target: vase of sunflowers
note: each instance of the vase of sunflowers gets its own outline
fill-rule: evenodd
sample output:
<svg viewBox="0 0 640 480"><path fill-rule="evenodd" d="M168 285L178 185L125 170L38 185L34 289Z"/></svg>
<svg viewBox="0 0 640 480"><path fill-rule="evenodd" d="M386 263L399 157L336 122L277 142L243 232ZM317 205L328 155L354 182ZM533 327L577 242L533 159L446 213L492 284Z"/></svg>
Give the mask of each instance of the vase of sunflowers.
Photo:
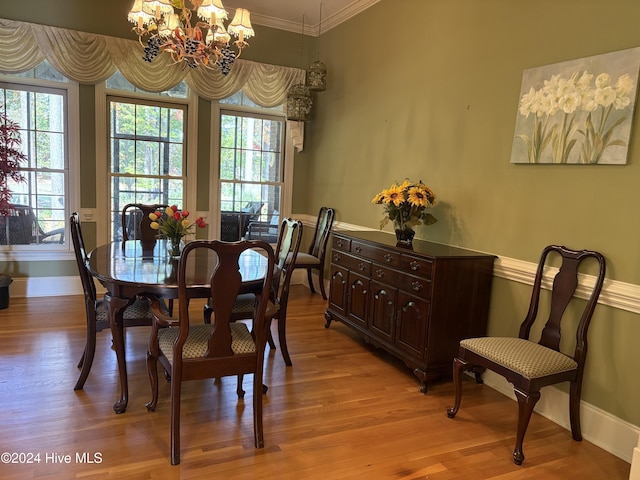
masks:
<svg viewBox="0 0 640 480"><path fill-rule="evenodd" d="M407 179L403 183L393 183L389 188L380 192L372 199L372 203L383 205L384 216L380 223L381 230L390 220L393 224L398 246L411 247L415 232L414 227L419 224L430 225L438 221L428 210L437 203L435 193L428 187L420 181L415 183Z"/></svg>
<svg viewBox="0 0 640 480"><path fill-rule="evenodd" d="M151 221L150 228L160 231L158 237L167 239L167 247L170 257L176 258L179 257L184 246L184 237L189 234L193 233L194 227L203 228L207 226L202 217L198 217L193 224L188 218L190 212L186 210L180 211L176 205L172 205L163 211L150 212L149 217Z"/></svg>

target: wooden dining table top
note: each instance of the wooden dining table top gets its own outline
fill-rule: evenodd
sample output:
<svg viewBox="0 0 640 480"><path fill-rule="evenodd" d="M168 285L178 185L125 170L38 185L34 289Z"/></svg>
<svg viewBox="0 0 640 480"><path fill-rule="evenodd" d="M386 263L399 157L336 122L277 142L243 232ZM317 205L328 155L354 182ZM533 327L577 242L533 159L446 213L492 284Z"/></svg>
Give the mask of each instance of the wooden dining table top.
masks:
<svg viewBox="0 0 640 480"><path fill-rule="evenodd" d="M101 284L111 286L110 293L118 297L129 298L141 293L152 293L168 298L177 298L178 294L177 274L178 270L178 260L170 257L167 248L167 240L159 239L151 249L143 249L140 241L134 240L122 241L101 245L90 252L88 262L89 271ZM197 249L187 258L186 282L189 289L196 290L202 289L204 296L210 287L210 277L217 262L217 257L211 250ZM241 255L239 266L244 283L260 282L264 278L267 262L265 257L256 251L248 250Z"/></svg>

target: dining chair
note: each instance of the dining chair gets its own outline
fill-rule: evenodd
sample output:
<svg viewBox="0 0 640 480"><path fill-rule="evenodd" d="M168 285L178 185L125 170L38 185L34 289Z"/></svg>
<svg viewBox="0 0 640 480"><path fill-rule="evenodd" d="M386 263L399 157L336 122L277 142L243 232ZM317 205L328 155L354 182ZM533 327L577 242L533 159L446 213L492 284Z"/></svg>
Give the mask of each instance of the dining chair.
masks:
<svg viewBox="0 0 640 480"><path fill-rule="evenodd" d="M599 253L587 250L575 251L562 246L551 245L543 250L536 272L528 313L521 325L518 337L485 337L465 339L460 342L458 355L453 362L453 377L455 392L454 406L447 410L447 416L454 419L460 407L462 388L462 375L464 371L473 371L478 383L482 383L481 373L489 369L503 376L513 385L518 404L518 416L516 441L512 456L514 463L521 465L524 460L522 444L535 404L539 400L541 387L567 381L571 383L569 403L571 431L574 440L581 441L580 414L580 400L583 375L587 352L587 333L603 284L606 268L605 258ZM560 259L560 266L553 279L548 307L548 317L543 329L537 320L544 274L552 268L554 257ZM574 350L571 356L561 352L561 326L565 313L580 316L576 329ZM583 310L572 300L578 288L578 271L597 261L597 274L592 286L580 289L586 299ZM540 339L537 343L530 338L532 327L540 329ZM566 329L572 322L568 319L564 321Z"/></svg>
<svg viewBox="0 0 640 480"><path fill-rule="evenodd" d="M264 356L268 324L265 320L274 271L274 251L270 245L261 241L243 241L230 243L217 240L199 240L188 243L185 247L178 265L178 285L179 311L177 319L163 312L158 298L147 295L154 318L147 357L147 368L153 397L146 407L150 411L155 410L158 400L158 375L157 366L158 360L171 377L171 464L180 464L180 409L181 383L185 381L253 373L254 444L257 449L264 446L262 403L262 384ZM190 298L200 294L187 288L186 281L187 260L191 254L207 249L217 253L218 261L207 285L210 290L210 305L214 313L214 323L198 323L191 320L188 307ZM249 249L257 249L267 257L266 272L255 293L258 299L254 304L251 329L243 322L233 322L232 313L235 300L241 292L243 280L239 268L240 254Z"/></svg>
<svg viewBox="0 0 640 480"><path fill-rule="evenodd" d="M315 231L307 253L299 253L295 263L295 268L299 268L306 269L309 286L312 293L315 293L312 278L312 270L318 270L319 274L319 283L320 289L323 299L327 300L324 283L324 267L326 251L326 247L334 220L335 212L333 208L321 207L318 216Z"/></svg>
<svg viewBox="0 0 640 480"><path fill-rule="evenodd" d="M158 231L151 228L151 220L148 215L157 211L164 212L168 205L166 204L149 204L131 203L125 205L122 210L121 219L121 224L123 241L134 240L139 240L143 249L152 250L155 244L158 235ZM168 299L165 304L169 312L172 313L174 306L174 299Z"/></svg>
<svg viewBox="0 0 640 480"><path fill-rule="evenodd" d="M286 341L286 318L289 292L291 279L302 236L303 226L301 221L288 218L284 218L280 225L275 251L276 263L270 299L273 308L269 309L266 321L269 325L268 341L270 348L275 349L275 344L273 340L270 327L272 320L278 320L278 338L281 352L286 365L291 367L292 363ZM250 292L238 296L234 305L231 318L235 321L250 318L256 301L256 296ZM206 304L205 309L205 322L210 323L212 308ZM238 394L242 396L242 376L238 378Z"/></svg>
<svg viewBox="0 0 640 480"><path fill-rule="evenodd" d="M123 241L132 240L139 240L144 244L154 244L158 232L150 228L151 222L149 214L158 211L163 211L169 206L165 204L149 204L131 203L125 205L122 210L121 219Z"/></svg>
<svg viewBox="0 0 640 480"><path fill-rule="evenodd" d="M86 317L86 339L84 351L78 365L82 370L73 390L82 390L90 372L95 355L97 333L110 327L108 311L103 300L97 298L95 283L87 268L87 255L78 214L74 212L70 218L70 231L76 260L84 294ZM142 300L134 299L131 305L126 308L123 313L123 323L125 327L134 326L151 325L152 319L148 303Z"/></svg>

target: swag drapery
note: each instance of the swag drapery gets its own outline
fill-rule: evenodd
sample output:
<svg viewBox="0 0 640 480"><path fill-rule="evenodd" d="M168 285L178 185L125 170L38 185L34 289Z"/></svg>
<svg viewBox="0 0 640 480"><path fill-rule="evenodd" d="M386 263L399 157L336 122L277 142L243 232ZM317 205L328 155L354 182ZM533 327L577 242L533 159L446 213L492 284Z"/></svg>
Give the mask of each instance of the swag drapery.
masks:
<svg viewBox="0 0 640 480"><path fill-rule="evenodd" d="M173 64L169 55L160 55L151 63L143 61L143 48L138 41L0 18L0 72L19 73L32 69L46 59L55 69L69 79L82 84L94 84L104 81L119 70L130 83L145 91L158 92L170 89L183 81L200 97L210 100L218 100L228 97L240 90L253 102L264 107L271 107L285 103L288 90L293 84L304 83L305 70L237 59L228 75L224 76L216 69L201 68L191 69L179 64ZM298 150L302 148L302 123L289 121L295 146Z"/></svg>

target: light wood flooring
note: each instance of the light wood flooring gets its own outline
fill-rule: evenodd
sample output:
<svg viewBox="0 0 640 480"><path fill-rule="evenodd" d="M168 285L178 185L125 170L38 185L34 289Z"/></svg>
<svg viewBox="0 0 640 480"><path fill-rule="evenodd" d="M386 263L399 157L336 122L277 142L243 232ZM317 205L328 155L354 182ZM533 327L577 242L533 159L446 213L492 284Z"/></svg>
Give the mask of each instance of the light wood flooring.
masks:
<svg viewBox="0 0 640 480"><path fill-rule="evenodd" d="M519 467L511 462L517 413L517 403L488 387L465 381L462 408L454 421L446 417L445 410L452 403L453 389L449 380L432 385L426 395L419 393L419 383L403 364L364 343L344 325L336 322L324 329L324 301L301 286L296 286L289 305L288 338L293 367L285 367L279 351L267 353L265 380L269 387L264 406L265 449L253 448L250 376L245 379L246 401L236 399L234 378L186 383L183 388L181 465L169 465L169 385L161 378L158 410L149 414L144 406L150 395L145 363L149 327L133 327L126 332L130 393L129 407L125 414L117 415L111 410L117 395L117 374L109 330L99 333L96 359L83 391L72 390L78 375L76 367L84 345L84 308L81 296L48 298L12 299L9 308L0 311L0 452L20 453L16 460L28 460L30 455L39 456L39 463L0 464L0 479L13 479L247 479L426 479L433 480L466 479L628 479L630 465L586 441L574 442L569 431L534 413L524 442L525 464Z"/></svg>

